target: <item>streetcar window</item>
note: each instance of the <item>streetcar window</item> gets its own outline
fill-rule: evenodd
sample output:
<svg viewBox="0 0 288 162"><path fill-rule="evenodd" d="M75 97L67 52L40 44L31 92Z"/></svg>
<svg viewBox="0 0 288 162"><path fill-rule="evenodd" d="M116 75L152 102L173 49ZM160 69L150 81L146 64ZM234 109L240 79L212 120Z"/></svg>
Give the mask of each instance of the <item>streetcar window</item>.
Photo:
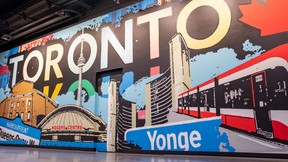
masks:
<svg viewBox="0 0 288 162"><path fill-rule="evenodd" d="M198 95L194 94L192 96L192 101L196 101L197 100L197 96Z"/></svg>
<svg viewBox="0 0 288 162"><path fill-rule="evenodd" d="M264 102L263 101L259 101L259 105L260 107L264 107Z"/></svg>
<svg viewBox="0 0 288 162"><path fill-rule="evenodd" d="M179 106L182 106L182 98L178 99L178 102Z"/></svg>
<svg viewBox="0 0 288 162"><path fill-rule="evenodd" d="M186 97L182 98L184 99L184 105L186 105L187 99L186 101Z"/></svg>
<svg viewBox="0 0 288 162"><path fill-rule="evenodd" d="M188 98L187 100L187 104L190 108L192 105L192 101L193 103L192 96L193 95L190 95L186 98Z"/></svg>
<svg viewBox="0 0 288 162"><path fill-rule="evenodd" d="M258 74L255 78L255 81L258 82L264 81L263 80L263 75L261 73L259 76Z"/></svg>

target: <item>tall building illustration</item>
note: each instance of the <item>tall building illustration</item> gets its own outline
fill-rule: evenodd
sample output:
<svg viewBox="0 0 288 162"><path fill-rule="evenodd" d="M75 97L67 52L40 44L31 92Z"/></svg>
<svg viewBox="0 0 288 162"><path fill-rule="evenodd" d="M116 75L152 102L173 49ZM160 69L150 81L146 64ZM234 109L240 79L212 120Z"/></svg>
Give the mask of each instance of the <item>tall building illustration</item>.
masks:
<svg viewBox="0 0 288 162"><path fill-rule="evenodd" d="M34 83L32 82L24 81L24 80L19 82L12 87L12 91L5 99L1 101L0 106L0 116L10 119L15 119L13 118L20 117L24 123L32 126L36 126L44 117L55 109L58 105L52 100L41 92L35 89L34 88Z"/></svg>
<svg viewBox="0 0 288 162"><path fill-rule="evenodd" d="M117 122L117 151L131 149L131 147L125 140L125 134L126 130L127 130L133 127L133 126L136 127L136 104L131 102L124 99L121 99L120 105L117 110L117 116L116 114Z"/></svg>
<svg viewBox="0 0 288 162"><path fill-rule="evenodd" d="M136 104L132 102L126 100L119 97L118 88L118 84L115 80L111 80L109 85L108 106L108 116L107 137L107 151L119 151L124 150L131 149L132 145L128 144L124 139L125 139L125 131L131 128L136 128L137 121L136 117L137 115Z"/></svg>
<svg viewBox="0 0 288 162"><path fill-rule="evenodd" d="M190 52L188 49L185 41L181 34L176 34L169 43L170 55L170 66L171 70L172 88L172 106L174 111L177 112L178 99L178 95L183 92L188 90L192 87L191 83L190 64Z"/></svg>
<svg viewBox="0 0 288 162"><path fill-rule="evenodd" d="M170 68L166 70L166 72L160 77L146 84L145 90L146 92L146 98L145 121L145 125L148 126L167 123L168 121L168 116L170 109L171 109L177 113L178 97L179 94L186 91L192 87L191 83L190 68L190 53L184 40L181 34L176 34L169 43L170 53Z"/></svg>
<svg viewBox="0 0 288 162"><path fill-rule="evenodd" d="M117 101L117 85L116 81L112 80L110 80L109 87L108 104L108 117L107 134L107 151L115 152L116 148L116 119Z"/></svg>
<svg viewBox="0 0 288 162"><path fill-rule="evenodd" d="M78 86L77 99L77 103L75 103L79 106L82 106L82 94L81 96L82 92L82 77L83 67L85 64L85 59L83 55L83 47L84 37L81 42L81 47L80 56L78 60L79 73ZM82 29L82 36L84 33L84 29Z"/></svg>
<svg viewBox="0 0 288 162"><path fill-rule="evenodd" d="M168 122L168 117L169 111L172 107L172 93L171 88L172 90L171 80L170 69L168 69L162 76L146 84L146 98L145 121L145 125L148 126L154 125L163 124Z"/></svg>

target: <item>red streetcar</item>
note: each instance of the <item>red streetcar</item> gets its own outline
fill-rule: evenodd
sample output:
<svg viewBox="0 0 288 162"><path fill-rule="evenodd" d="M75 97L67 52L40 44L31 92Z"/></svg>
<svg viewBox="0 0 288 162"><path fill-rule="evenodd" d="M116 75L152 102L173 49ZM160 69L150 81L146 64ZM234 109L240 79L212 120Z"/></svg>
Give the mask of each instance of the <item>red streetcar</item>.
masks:
<svg viewBox="0 0 288 162"><path fill-rule="evenodd" d="M288 141L288 96L287 92L288 76L288 44L284 44L266 52L257 57L250 60L206 82L183 93L178 96L178 113L185 114L198 118L206 118L216 116L222 116L222 125L250 132L255 132L269 138L276 138L282 140Z"/></svg>

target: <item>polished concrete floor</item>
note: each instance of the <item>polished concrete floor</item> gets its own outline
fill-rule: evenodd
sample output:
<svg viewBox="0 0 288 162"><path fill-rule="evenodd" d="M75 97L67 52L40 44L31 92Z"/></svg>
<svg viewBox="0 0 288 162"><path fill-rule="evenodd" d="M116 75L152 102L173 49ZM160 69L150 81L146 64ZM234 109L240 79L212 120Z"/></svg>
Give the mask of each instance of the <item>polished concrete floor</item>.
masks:
<svg viewBox="0 0 288 162"><path fill-rule="evenodd" d="M288 160L286 159L249 158L231 157L207 156L183 155L165 155L143 154L133 154L113 153L93 152L85 151L63 150L46 149L38 148L13 147L0 146L0 162L93 162L140 162L283 162L287 162Z"/></svg>

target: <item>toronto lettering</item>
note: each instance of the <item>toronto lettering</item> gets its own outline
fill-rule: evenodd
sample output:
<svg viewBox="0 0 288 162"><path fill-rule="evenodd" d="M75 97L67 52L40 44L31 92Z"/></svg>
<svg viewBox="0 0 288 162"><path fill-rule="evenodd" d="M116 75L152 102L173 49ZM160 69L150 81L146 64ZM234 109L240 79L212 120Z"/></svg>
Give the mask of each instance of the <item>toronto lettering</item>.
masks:
<svg viewBox="0 0 288 162"><path fill-rule="evenodd" d="M83 73L95 67L102 69L109 68L109 59L108 55L111 55L109 50L114 50L117 56L112 58L121 60L120 62L127 64L133 63L135 45L142 46L141 42L135 43L133 33L136 33L135 29L148 25L149 31L149 35L147 35L149 42L148 44L150 59L154 59L159 57L161 49L160 44L160 34L163 27L159 25L162 19L169 19L173 14L173 6L171 6L131 19L127 20L123 23L124 28L124 32L116 32L108 26L104 26L98 30L96 34L86 33L82 33L75 38L67 48L62 43L46 44L47 40L54 41L50 35L47 39L39 41L46 45L40 50L28 47L20 51L24 51L30 49L31 51L24 58L24 54L21 54L10 59L8 63L13 68L11 76L11 86L15 86L16 82L23 79L28 81L37 82L40 78L49 85L50 77L53 74L58 79L63 78L63 75L68 75L70 74L63 74L63 68L70 70L71 74L79 74L79 68L73 59L80 54L75 51L77 47L83 40L90 49L90 53L83 68ZM192 0L180 11L176 22L171 22L171 24L175 26L175 34L180 32L187 43L187 46L191 49L201 49L213 46L222 40L226 36L231 24L231 12L228 5L224 0L220 0L216 3L209 0ZM197 39L193 38L188 34L187 30L192 24L187 23L189 15L201 6L207 6L213 8L218 13L219 19L219 23L213 33L208 37L204 39ZM27 75L29 71L28 67L33 59L39 65L34 74ZM64 56L68 56L66 60L68 67L61 67L59 65ZM55 88L54 97L59 92L62 86L62 83L58 83ZM17 76L20 69L22 72L23 76ZM96 64L96 60L98 57L100 64ZM45 86L47 93L48 93L49 86ZM119 37L123 37L124 39L120 41ZM43 79L39 77L43 75ZM162 41L170 41L168 40L161 40ZM109 48L110 45L113 49Z"/></svg>

